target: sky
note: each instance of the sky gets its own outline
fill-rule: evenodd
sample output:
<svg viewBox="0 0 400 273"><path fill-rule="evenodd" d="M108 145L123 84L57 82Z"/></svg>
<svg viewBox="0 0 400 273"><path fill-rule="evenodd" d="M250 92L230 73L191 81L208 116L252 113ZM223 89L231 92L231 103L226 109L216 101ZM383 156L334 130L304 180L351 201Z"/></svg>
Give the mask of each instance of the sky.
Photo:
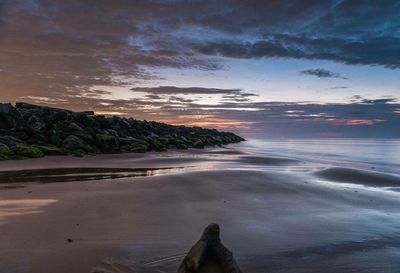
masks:
<svg viewBox="0 0 400 273"><path fill-rule="evenodd" d="M400 1L334 0L205 1L153 0L0 0L0 102L13 102L20 101L75 110L93 110L98 114L125 116L180 125L201 126L236 132L246 137L269 138L294 138L351 137L392 138L400 136Z"/></svg>

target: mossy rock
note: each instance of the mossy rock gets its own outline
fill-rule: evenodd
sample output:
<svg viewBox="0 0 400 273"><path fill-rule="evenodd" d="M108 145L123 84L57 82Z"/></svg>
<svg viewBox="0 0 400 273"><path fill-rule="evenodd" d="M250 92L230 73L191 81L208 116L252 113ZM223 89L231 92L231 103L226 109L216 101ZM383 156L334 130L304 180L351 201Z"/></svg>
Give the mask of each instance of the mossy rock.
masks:
<svg viewBox="0 0 400 273"><path fill-rule="evenodd" d="M30 158L25 156L12 154L13 155L8 156L7 160L25 160Z"/></svg>
<svg viewBox="0 0 400 273"><path fill-rule="evenodd" d="M43 145L41 146L37 146L42 152L45 155L62 155L66 154L64 150L58 147L51 145Z"/></svg>
<svg viewBox="0 0 400 273"><path fill-rule="evenodd" d="M40 158L44 156L43 152L38 148L33 146L18 146L20 147L15 147L11 150L14 155L18 157L19 156L27 158ZM23 159L22 157L21 159Z"/></svg>
<svg viewBox="0 0 400 273"><path fill-rule="evenodd" d="M72 135L70 135L63 141L62 148L71 153L71 151L82 150L83 150L87 153L89 153L93 152L93 147L88 144L83 140L76 136Z"/></svg>
<svg viewBox="0 0 400 273"><path fill-rule="evenodd" d="M129 153L131 149L131 145L122 145L120 148L120 152L125 153Z"/></svg>
<svg viewBox="0 0 400 273"><path fill-rule="evenodd" d="M205 145L204 144L202 140L198 140L193 143L193 147L197 149L203 149Z"/></svg>
<svg viewBox="0 0 400 273"><path fill-rule="evenodd" d="M154 151L161 152L167 151L167 147L161 142L157 140L154 140L151 144L151 146Z"/></svg>
<svg viewBox="0 0 400 273"><path fill-rule="evenodd" d="M10 155L11 155L11 151L7 145L3 144L0 143L0 161L7 160L8 160Z"/></svg>
<svg viewBox="0 0 400 273"><path fill-rule="evenodd" d="M74 156L75 157L83 157L87 154L85 150L80 149L76 149L78 150L75 150L71 152L70 151L70 155Z"/></svg>
<svg viewBox="0 0 400 273"><path fill-rule="evenodd" d="M116 152L120 150L119 143L119 138L116 137L112 135L98 134L96 136L96 141L97 145L101 150L102 152L107 153L111 153Z"/></svg>
<svg viewBox="0 0 400 273"><path fill-rule="evenodd" d="M182 143L179 143L176 145L177 149L185 150L189 148L188 147L186 144Z"/></svg>
<svg viewBox="0 0 400 273"><path fill-rule="evenodd" d="M177 146L173 144L169 144L168 147L168 149L177 149Z"/></svg>
<svg viewBox="0 0 400 273"><path fill-rule="evenodd" d="M145 153L148 149L149 148L145 145L133 145L131 148L131 152L138 153Z"/></svg>
<svg viewBox="0 0 400 273"><path fill-rule="evenodd" d="M144 153L148 150L148 146L146 145L142 145L138 144L140 145L125 145L121 146L121 152L126 153Z"/></svg>

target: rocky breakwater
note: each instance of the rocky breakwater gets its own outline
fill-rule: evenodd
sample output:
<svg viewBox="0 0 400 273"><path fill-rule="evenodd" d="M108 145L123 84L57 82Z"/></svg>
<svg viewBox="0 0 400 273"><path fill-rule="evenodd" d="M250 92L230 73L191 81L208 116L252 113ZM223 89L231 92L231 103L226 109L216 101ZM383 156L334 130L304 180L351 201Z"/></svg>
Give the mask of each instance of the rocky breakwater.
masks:
<svg viewBox="0 0 400 273"><path fill-rule="evenodd" d="M68 110L39 106L21 102L14 105L8 103L0 104L0 160L38 158L47 155L68 155L82 156L89 154L138 152L157 151L164 151L171 149L203 148L207 146L214 146L240 142L245 140L231 132L221 132L214 129L208 129L197 127L175 126L162 123L136 120L132 118L126 118L113 116L95 115L92 111L74 112Z"/></svg>

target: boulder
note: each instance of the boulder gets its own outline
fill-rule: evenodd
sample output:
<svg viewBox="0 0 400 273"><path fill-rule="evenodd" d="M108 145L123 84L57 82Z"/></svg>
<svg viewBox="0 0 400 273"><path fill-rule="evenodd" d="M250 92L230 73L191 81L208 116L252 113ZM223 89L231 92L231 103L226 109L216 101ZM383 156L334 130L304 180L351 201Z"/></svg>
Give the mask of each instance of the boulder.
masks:
<svg viewBox="0 0 400 273"><path fill-rule="evenodd" d="M62 149L58 147L51 145L44 145L40 146L37 146L37 148L41 150L41 152L45 155L64 155L65 153L66 152Z"/></svg>
<svg viewBox="0 0 400 273"><path fill-rule="evenodd" d="M31 114L27 120L27 123L28 127L36 131L39 131L45 128L46 124L44 120L38 115L40 114Z"/></svg>
<svg viewBox="0 0 400 273"><path fill-rule="evenodd" d="M44 156L43 152L38 148L33 146L18 146L11 148L12 153L17 156L28 158L40 158Z"/></svg>
<svg viewBox="0 0 400 273"><path fill-rule="evenodd" d="M25 132L24 131L20 131L8 130L0 129L0 135L5 136L11 136L20 140L24 140L22 141L29 139L29 135Z"/></svg>
<svg viewBox="0 0 400 273"><path fill-rule="evenodd" d="M92 117L94 114L93 112L87 113L89 112L80 112L76 113L73 113L73 117L74 119L77 123L82 125L86 127L93 126L94 126L95 122L94 118Z"/></svg>
<svg viewBox="0 0 400 273"><path fill-rule="evenodd" d="M9 147L25 146L26 144L22 141L21 140L11 136L0 136L0 143L5 145Z"/></svg>
<svg viewBox="0 0 400 273"><path fill-rule="evenodd" d="M8 103L0 103L0 112L2 113L9 114L13 108L12 104Z"/></svg>
<svg viewBox="0 0 400 273"><path fill-rule="evenodd" d="M60 109L58 110L53 110L53 109L49 111L53 122L64 121L64 120L68 120L71 114L69 111Z"/></svg>
<svg viewBox="0 0 400 273"><path fill-rule="evenodd" d="M6 113L0 111L0 129L3 129L8 130L13 128L16 127L16 122L13 117L9 115Z"/></svg>
<svg viewBox="0 0 400 273"><path fill-rule="evenodd" d="M193 147L197 149L203 149L205 146L202 140L197 140L193 143Z"/></svg>
<svg viewBox="0 0 400 273"><path fill-rule="evenodd" d="M83 131L83 128L82 128L77 124L73 122L71 122L70 124L69 122L68 128L67 126L68 131L72 132L75 131Z"/></svg>
<svg viewBox="0 0 400 273"><path fill-rule="evenodd" d="M37 105L36 105L23 102L17 102L15 105L16 108L23 109L42 109L45 108Z"/></svg>
<svg viewBox="0 0 400 273"><path fill-rule="evenodd" d="M78 137L73 135L70 135L64 140L62 144L62 148L67 152L70 153L77 150L82 150L86 152L87 153L89 153L93 151L93 148L88 144L84 141Z"/></svg>
<svg viewBox="0 0 400 273"><path fill-rule="evenodd" d="M76 136L88 143L92 143L93 142L93 138L91 134L89 132L85 131L74 131L76 132L71 132L71 136L72 135Z"/></svg>
<svg viewBox="0 0 400 273"><path fill-rule="evenodd" d="M100 150L105 153L109 153L118 152L119 150L119 140L116 136L103 134L97 134L96 137L96 143Z"/></svg>
<svg viewBox="0 0 400 273"><path fill-rule="evenodd" d="M11 153L11 152L8 146L4 144L0 143L0 160L5 160L9 159L9 157Z"/></svg>

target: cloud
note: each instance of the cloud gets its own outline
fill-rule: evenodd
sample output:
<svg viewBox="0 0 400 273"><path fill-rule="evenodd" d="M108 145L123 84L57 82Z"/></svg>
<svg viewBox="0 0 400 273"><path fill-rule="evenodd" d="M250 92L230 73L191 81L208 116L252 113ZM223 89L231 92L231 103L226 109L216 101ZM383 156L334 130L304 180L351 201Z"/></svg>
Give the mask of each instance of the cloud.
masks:
<svg viewBox="0 0 400 273"><path fill-rule="evenodd" d="M224 57L246 59L279 58L292 59L325 60L358 65L377 65L395 69L400 66L400 5L395 1L374 2L334 1L310 1L290 0L285 4L278 0L266 1L242 1L236 0L225 2L193 1L135 1L123 0L107 1L53 0L32 0L28 1L0 1L0 86L3 100L14 101L18 97L29 96L50 97L56 100L78 95L97 85L120 86L149 82L159 79L156 70L163 68L207 70L226 69Z"/></svg>
<svg viewBox="0 0 400 273"><path fill-rule="evenodd" d="M213 88L191 87L186 87L166 86L161 86L157 87L135 87L131 89L133 91L149 93L156 94L241 94L242 90L240 89L223 89ZM244 93L245 97L250 95L248 93Z"/></svg>
<svg viewBox="0 0 400 273"><path fill-rule="evenodd" d="M250 125L253 131L261 130L270 136L287 135L314 135L336 131L347 136L399 136L399 102L392 99L369 99L361 98L348 104L313 104L301 102L283 103L262 102L260 97L254 102L256 94L237 88L220 88L157 86L162 78L157 72L162 69L214 71L229 68L230 58L243 59L260 59L273 58L311 60L325 60L353 65L379 66L394 69L400 69L400 6L397 1L354 1L350 0L332 1L277 0L265 1L141 1L119 0L108 1L54 0L0 1L0 89L2 101L24 100L78 110L90 109L101 112L117 113L142 119L153 119L168 122L193 124L208 121L216 126L225 122L240 129ZM110 93L97 87L107 85L108 89L124 87L130 93L129 89L146 93L145 97L118 99L106 99ZM189 97L193 95L201 97L213 96L221 98L211 106ZM321 73L313 71L315 76L343 77L335 72Z"/></svg>
<svg viewBox="0 0 400 273"><path fill-rule="evenodd" d="M299 73L300 75L315 76L319 78L329 78L344 79L348 79L348 78L343 76L338 73L333 72L325 69L319 68L317 69L308 69L299 71Z"/></svg>
<svg viewBox="0 0 400 273"><path fill-rule="evenodd" d="M309 60L327 60L352 65L365 65L382 66L387 68L396 69L400 67L400 38L394 37L368 37L370 38L352 40L351 37L346 38L318 37L318 38L295 34L283 34L279 35L272 35L266 40L261 40L254 42L231 40L192 43L191 47L195 50L203 54L213 56L221 56L233 58L257 59L264 58L306 59Z"/></svg>

